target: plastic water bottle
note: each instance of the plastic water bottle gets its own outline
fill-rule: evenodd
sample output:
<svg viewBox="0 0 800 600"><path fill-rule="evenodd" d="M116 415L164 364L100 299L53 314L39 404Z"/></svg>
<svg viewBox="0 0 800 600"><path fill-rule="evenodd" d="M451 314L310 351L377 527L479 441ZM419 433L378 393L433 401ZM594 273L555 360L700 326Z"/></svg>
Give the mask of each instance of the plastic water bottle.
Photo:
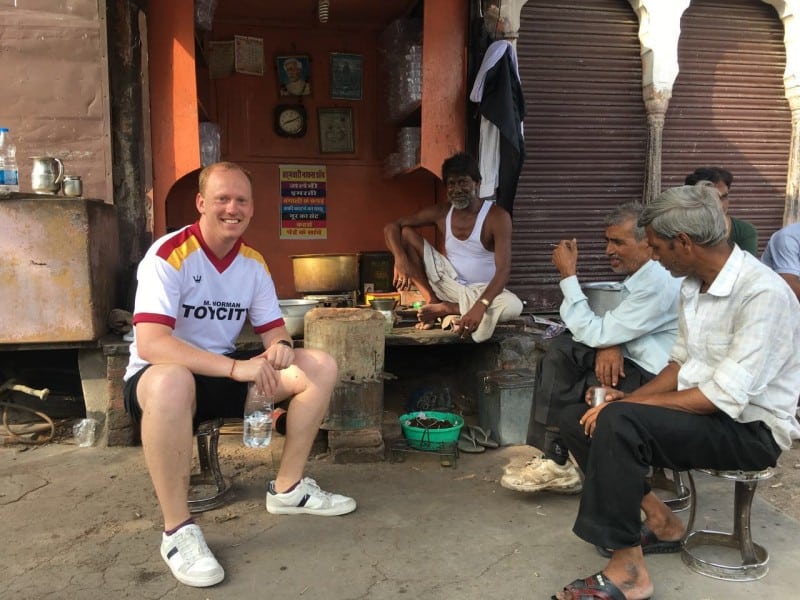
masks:
<svg viewBox="0 0 800 600"><path fill-rule="evenodd" d="M10 138L8 128L0 128L0 196L7 196L14 192L19 192L19 180L18 169L16 161L16 148Z"/></svg>
<svg viewBox="0 0 800 600"><path fill-rule="evenodd" d="M255 383L250 382L244 408L243 444L247 447L262 448L269 445L272 437L273 419L273 401L258 389Z"/></svg>

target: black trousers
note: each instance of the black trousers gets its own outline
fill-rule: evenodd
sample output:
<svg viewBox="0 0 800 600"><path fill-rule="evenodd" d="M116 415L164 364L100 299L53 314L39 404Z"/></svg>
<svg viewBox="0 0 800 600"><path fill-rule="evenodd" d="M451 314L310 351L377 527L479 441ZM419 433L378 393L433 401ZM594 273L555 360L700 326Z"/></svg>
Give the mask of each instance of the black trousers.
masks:
<svg viewBox="0 0 800 600"><path fill-rule="evenodd" d="M535 387L535 406L529 426L528 444L536 446L540 440L540 434L536 433L537 425L553 429L558 426L560 413L565 407L578 404L585 406L584 394L587 388L600 384L595 375L596 350L574 340L572 335L566 334L553 338L538 365ZM633 391L652 379L655 376L628 359L624 360L624 368L627 377L620 379L617 388L627 393Z"/></svg>
<svg viewBox="0 0 800 600"><path fill-rule="evenodd" d="M679 470L706 468L721 470L759 470L775 464L781 452L768 427L761 422L740 423L721 412L708 415L696 415L677 410L620 401L611 403L601 411L592 439L588 439L579 420L589 406L571 406L562 411L560 420L561 436L583 471L585 478L579 511L573 530L576 535L592 544L615 549L639 545L641 524L640 508L643 497L650 491L645 481L651 466Z"/></svg>

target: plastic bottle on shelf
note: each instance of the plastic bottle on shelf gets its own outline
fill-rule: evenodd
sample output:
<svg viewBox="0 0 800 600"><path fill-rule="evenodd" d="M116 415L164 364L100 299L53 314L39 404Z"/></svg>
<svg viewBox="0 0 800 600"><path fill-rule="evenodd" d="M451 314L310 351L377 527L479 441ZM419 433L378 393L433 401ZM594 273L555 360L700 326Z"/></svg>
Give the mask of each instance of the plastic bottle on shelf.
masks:
<svg viewBox="0 0 800 600"><path fill-rule="evenodd" d="M19 192L19 180L18 169L16 161L16 147L12 142L7 128L0 128L0 196L7 196L14 192Z"/></svg>
<svg viewBox="0 0 800 600"><path fill-rule="evenodd" d="M250 382L244 408L243 441L244 445L249 447L260 448L266 447L271 443L273 423L273 400L258 389L255 383Z"/></svg>

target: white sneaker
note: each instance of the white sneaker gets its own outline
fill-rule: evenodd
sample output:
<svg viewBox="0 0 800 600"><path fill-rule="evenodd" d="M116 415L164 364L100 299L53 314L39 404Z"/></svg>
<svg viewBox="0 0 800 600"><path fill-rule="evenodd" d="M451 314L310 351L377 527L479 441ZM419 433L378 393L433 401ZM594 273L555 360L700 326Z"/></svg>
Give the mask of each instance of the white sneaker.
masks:
<svg viewBox="0 0 800 600"><path fill-rule="evenodd" d="M518 469L507 468L500 482L502 487L516 491L533 492L545 490L558 493L569 494L576 494L582 491L581 479L577 468L569 461L564 465L559 465L554 461L543 456L531 460L525 467Z"/></svg>
<svg viewBox="0 0 800 600"><path fill-rule="evenodd" d="M169 536L162 533L162 541L160 549L161 555L178 581L186 585L196 587L205 587L214 585L221 582L224 578L224 571L208 547L201 530L196 524L188 524Z"/></svg>
<svg viewBox="0 0 800 600"><path fill-rule="evenodd" d="M313 479L306 477L301 480L293 491L286 493L276 493L273 480L269 484L266 499L266 507L268 512L272 514L311 514L325 516L334 516L346 514L355 510L357 505L353 498L322 491Z"/></svg>

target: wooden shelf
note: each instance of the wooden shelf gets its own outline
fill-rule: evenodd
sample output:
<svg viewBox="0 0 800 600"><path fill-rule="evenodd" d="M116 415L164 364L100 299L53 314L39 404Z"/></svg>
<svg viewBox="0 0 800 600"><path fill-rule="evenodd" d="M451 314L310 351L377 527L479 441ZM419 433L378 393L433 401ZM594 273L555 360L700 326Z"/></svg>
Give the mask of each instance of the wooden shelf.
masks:
<svg viewBox="0 0 800 600"><path fill-rule="evenodd" d="M423 6L422 65L422 97L420 103L400 118L391 120L395 127L421 127L419 163L392 176L405 175L423 169L438 177L443 160L455 153L465 149L466 112L466 36L468 17L468 5L461 0L437 0L437 2L425 2Z"/></svg>

